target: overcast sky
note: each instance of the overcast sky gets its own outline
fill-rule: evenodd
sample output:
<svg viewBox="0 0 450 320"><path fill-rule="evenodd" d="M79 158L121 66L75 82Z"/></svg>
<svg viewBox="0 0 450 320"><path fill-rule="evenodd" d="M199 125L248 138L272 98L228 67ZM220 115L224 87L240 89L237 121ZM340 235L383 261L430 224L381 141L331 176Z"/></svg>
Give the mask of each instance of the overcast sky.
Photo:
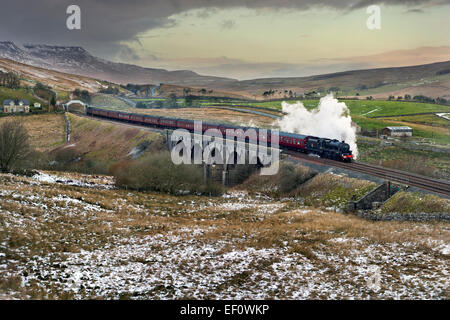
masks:
<svg viewBox="0 0 450 320"><path fill-rule="evenodd" d="M330 0L123 0L16 0L2 2L2 17L0 21L0 40L10 40L19 43L39 43L82 46L95 55L112 60L145 66L171 69L190 69L200 73L245 79L259 77L286 76L301 76L349 69L419 64L450 59L450 0L394 0L390 1ZM71 3L81 7L81 30L67 30L66 25L66 9ZM365 11L370 4L379 4L381 9L381 30L369 30L365 24L370 15Z"/></svg>

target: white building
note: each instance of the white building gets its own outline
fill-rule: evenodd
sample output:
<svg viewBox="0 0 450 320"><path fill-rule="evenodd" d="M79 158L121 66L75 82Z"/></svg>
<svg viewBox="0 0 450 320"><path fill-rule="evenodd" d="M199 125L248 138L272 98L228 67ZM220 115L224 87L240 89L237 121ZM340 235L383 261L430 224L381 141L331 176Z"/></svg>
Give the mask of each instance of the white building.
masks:
<svg viewBox="0 0 450 320"><path fill-rule="evenodd" d="M407 137L413 136L412 135L412 128L411 128L407 126L400 126L396 127L387 127L383 129L382 130L382 134L388 136Z"/></svg>
<svg viewBox="0 0 450 320"><path fill-rule="evenodd" d="M20 100L17 99L13 100L4 100L3 103L2 110L0 110L1 111L5 113L12 113L23 112L28 113L29 111L29 101L27 100Z"/></svg>

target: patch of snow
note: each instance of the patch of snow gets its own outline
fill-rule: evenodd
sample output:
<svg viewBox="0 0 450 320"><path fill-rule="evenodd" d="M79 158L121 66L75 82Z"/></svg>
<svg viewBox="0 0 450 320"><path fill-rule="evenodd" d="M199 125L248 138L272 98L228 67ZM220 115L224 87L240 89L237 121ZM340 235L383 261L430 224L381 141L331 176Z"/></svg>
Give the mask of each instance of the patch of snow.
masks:
<svg viewBox="0 0 450 320"><path fill-rule="evenodd" d="M450 113L436 113L436 115L442 118L450 121Z"/></svg>
<svg viewBox="0 0 450 320"><path fill-rule="evenodd" d="M59 183L71 186L76 186L92 188L107 189L111 189L115 188L114 183L111 177L105 177L104 181L105 183L99 183L91 182L87 180L80 180L68 178L60 176L52 175L43 172L39 172L39 173L32 176L32 179L40 183L54 184Z"/></svg>
<svg viewBox="0 0 450 320"><path fill-rule="evenodd" d="M362 114L362 116L364 116L377 111L379 110L379 108L375 108L377 109L374 109L366 113Z"/></svg>

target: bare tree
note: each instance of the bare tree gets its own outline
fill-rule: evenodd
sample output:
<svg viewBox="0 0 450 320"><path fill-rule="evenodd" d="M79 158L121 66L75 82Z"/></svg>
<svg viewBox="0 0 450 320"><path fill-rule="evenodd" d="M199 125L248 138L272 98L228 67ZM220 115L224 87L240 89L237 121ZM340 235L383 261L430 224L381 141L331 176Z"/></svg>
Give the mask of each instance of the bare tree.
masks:
<svg viewBox="0 0 450 320"><path fill-rule="evenodd" d="M10 171L12 167L16 166L30 154L31 150L28 133L26 129L19 120L8 120L0 124L0 169L2 172L6 172Z"/></svg>

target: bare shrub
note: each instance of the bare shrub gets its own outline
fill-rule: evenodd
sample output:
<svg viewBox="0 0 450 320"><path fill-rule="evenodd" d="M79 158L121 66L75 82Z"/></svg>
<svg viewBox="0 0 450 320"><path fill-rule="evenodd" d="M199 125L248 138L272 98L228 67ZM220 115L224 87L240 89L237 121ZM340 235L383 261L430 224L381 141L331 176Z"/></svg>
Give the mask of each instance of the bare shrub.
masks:
<svg viewBox="0 0 450 320"><path fill-rule="evenodd" d="M110 172L114 175L117 186L139 190L150 190L173 194L184 193L204 193L214 195L221 192L221 188L213 184L205 184L203 178L203 171L201 166L189 165L176 165L172 162L168 151L150 155L135 161L125 161L117 163L110 168Z"/></svg>
<svg viewBox="0 0 450 320"><path fill-rule="evenodd" d="M108 159L87 158L85 154L73 147L66 147L57 150L48 155L42 153L36 155L33 168L37 168L47 170L51 170L83 173L88 174L107 174L109 165Z"/></svg>
<svg viewBox="0 0 450 320"><path fill-rule="evenodd" d="M404 159L384 160L381 164L386 167L415 173L420 174L426 176L435 176L435 172L436 168L432 167L429 163L429 159L425 157L421 156L410 155L409 157Z"/></svg>
<svg viewBox="0 0 450 320"><path fill-rule="evenodd" d="M279 172L273 176L262 176L257 173L254 174L241 185L250 191L263 193L275 197L285 196L289 194L299 186L311 178L316 174L308 168L300 165L296 166L294 164L287 162L281 162Z"/></svg>
<svg viewBox="0 0 450 320"><path fill-rule="evenodd" d="M307 183L300 186L294 190L291 194L304 198L304 204L309 206L320 207L327 207L332 206L339 207L345 204L349 199L353 198L358 199L376 186L376 184L372 182L326 173L319 173Z"/></svg>
<svg viewBox="0 0 450 320"><path fill-rule="evenodd" d="M381 208L382 212L413 213L442 213L450 211L450 201L431 194L423 195L419 193L403 192L399 192L390 199Z"/></svg>
<svg viewBox="0 0 450 320"><path fill-rule="evenodd" d="M7 172L14 168L20 168L24 160L26 160L32 150L29 143L29 136L27 131L21 122L17 120L9 120L0 124L0 170L3 172Z"/></svg>
<svg viewBox="0 0 450 320"><path fill-rule="evenodd" d="M246 164L238 164L231 170L230 171L230 181L234 184L240 184L244 182L247 179L257 170L254 165Z"/></svg>
<svg viewBox="0 0 450 320"><path fill-rule="evenodd" d="M81 154L74 148L68 147L70 148L65 148L57 150L54 155L54 160L59 163L61 163L65 165L76 160L81 157Z"/></svg>

